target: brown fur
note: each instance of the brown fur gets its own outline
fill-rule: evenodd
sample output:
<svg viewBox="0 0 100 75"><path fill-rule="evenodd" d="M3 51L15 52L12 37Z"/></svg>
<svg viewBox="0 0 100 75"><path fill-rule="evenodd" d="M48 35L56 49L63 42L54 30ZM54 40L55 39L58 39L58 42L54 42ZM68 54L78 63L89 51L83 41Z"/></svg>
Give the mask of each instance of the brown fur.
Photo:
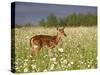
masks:
<svg viewBox="0 0 100 75"><path fill-rule="evenodd" d="M67 35L64 33L64 28L60 29L57 28L57 32L58 30L57 35L53 36L45 35L39 35L33 36L30 40L30 45L32 48L31 55L36 54L37 56L37 51L41 49L43 47L47 47L48 48L48 52L50 56L52 55L51 50L53 48L57 45L62 36L63 36Z"/></svg>

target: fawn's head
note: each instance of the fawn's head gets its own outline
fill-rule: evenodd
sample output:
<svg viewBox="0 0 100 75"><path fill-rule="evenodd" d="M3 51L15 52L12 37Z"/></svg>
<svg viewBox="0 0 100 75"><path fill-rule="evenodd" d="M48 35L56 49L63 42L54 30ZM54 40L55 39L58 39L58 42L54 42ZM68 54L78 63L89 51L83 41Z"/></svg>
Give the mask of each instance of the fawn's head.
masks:
<svg viewBox="0 0 100 75"><path fill-rule="evenodd" d="M65 32L64 31L64 27L62 28L57 28L57 31L59 32L57 32L60 37L62 36L66 36Z"/></svg>

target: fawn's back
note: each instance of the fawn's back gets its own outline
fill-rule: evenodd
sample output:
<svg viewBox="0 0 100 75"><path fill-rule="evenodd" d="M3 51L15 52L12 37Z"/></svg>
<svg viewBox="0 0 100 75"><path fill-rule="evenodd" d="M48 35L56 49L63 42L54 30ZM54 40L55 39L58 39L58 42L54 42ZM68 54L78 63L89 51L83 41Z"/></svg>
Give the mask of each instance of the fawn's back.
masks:
<svg viewBox="0 0 100 75"><path fill-rule="evenodd" d="M54 45L57 45L56 38L56 36L52 36L44 35L37 35L31 38L31 43L30 41L31 45L32 46L36 45L35 46L37 45L39 48L44 47L52 48L56 46Z"/></svg>

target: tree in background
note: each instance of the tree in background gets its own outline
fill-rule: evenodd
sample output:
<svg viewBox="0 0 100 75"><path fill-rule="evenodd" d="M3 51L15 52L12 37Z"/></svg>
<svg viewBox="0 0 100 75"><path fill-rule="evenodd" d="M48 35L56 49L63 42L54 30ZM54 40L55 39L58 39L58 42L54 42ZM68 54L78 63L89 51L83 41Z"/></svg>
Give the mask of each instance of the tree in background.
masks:
<svg viewBox="0 0 100 75"><path fill-rule="evenodd" d="M72 14L67 17L67 24L71 26L77 26L77 15L74 13Z"/></svg>
<svg viewBox="0 0 100 75"><path fill-rule="evenodd" d="M66 22L64 18L59 18L58 21L58 25L59 27L64 26L66 26Z"/></svg>
<svg viewBox="0 0 100 75"><path fill-rule="evenodd" d="M97 14L87 13L82 14L84 13L76 13L78 14L74 13L73 13L67 16L62 17L58 17L56 16L52 13L51 13L45 18L47 19L42 18L39 22L38 24L41 26L46 27L58 27L56 26L63 27L61 26L66 27L70 27L85 26L96 26L97 24ZM15 26L16 28L27 27L38 26L33 24L29 22L25 24L16 24Z"/></svg>
<svg viewBox="0 0 100 75"><path fill-rule="evenodd" d="M78 14L74 13L67 16L57 18L52 12L51 14L49 14L47 18L45 19L47 20L41 19L40 24L40 26L47 27L60 26L60 27L63 26L71 26L69 27L75 26L73 27L82 26L96 26L97 24L97 14L93 14L89 13L85 14L87 13L82 14L84 13L76 13Z"/></svg>
<svg viewBox="0 0 100 75"><path fill-rule="evenodd" d="M56 25L58 25L57 21L57 17L52 13L50 13L46 20L46 27L58 26Z"/></svg>
<svg viewBox="0 0 100 75"><path fill-rule="evenodd" d="M42 26L45 27L46 25L45 20L42 18L39 23L41 27Z"/></svg>
<svg viewBox="0 0 100 75"><path fill-rule="evenodd" d="M23 25L26 27L31 27L32 25L33 24L29 22Z"/></svg>
<svg viewBox="0 0 100 75"><path fill-rule="evenodd" d="M47 27L60 26L60 27L63 26L71 26L69 27L75 26L73 27L82 26L96 26L97 24L97 15L96 14L86 13L88 14L84 13L86 14L81 13L75 14L77 13L74 13L64 17L61 17L57 18L57 16L56 16L52 13L50 13L46 19L47 20L41 19L40 24L40 26Z"/></svg>

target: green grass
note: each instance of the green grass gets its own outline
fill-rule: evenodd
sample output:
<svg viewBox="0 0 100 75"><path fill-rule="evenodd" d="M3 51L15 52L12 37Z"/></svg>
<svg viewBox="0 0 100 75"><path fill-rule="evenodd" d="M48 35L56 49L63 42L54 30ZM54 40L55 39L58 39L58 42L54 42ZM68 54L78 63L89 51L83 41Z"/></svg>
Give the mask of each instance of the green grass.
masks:
<svg viewBox="0 0 100 75"><path fill-rule="evenodd" d="M93 69L97 68L97 34L96 27L71 27L65 28L65 32L67 35L67 37L63 37L62 39L56 47L52 50L53 52L54 57L50 58L48 55L47 49L46 48L42 48L39 52L37 57L34 57L31 61L28 57L31 49L29 45L29 39L33 36L41 34L50 35L55 35L56 33L56 28L51 28L33 27L29 28L31 27L26 28L25 27L17 29L16 27L15 32L15 69L16 73L31 72L36 72L51 71L72 70Z"/></svg>

